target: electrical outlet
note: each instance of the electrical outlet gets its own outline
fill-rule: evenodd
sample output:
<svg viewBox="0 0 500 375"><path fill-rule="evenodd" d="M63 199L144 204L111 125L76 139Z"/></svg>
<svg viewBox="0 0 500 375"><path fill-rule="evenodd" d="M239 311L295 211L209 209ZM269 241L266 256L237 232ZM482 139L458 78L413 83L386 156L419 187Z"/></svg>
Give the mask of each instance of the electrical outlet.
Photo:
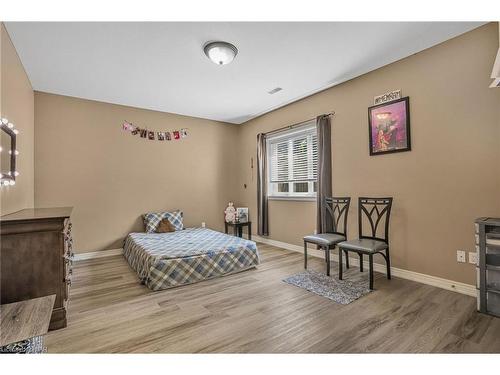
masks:
<svg viewBox="0 0 500 375"><path fill-rule="evenodd" d="M201 223L202 228L205 228L206 227L206 223L204 222Z"/></svg>
<svg viewBox="0 0 500 375"><path fill-rule="evenodd" d="M457 262L465 263L466 261L466 252L461 250L457 250Z"/></svg>
<svg viewBox="0 0 500 375"><path fill-rule="evenodd" d="M475 252L469 252L469 263L477 265L478 263L477 253Z"/></svg>

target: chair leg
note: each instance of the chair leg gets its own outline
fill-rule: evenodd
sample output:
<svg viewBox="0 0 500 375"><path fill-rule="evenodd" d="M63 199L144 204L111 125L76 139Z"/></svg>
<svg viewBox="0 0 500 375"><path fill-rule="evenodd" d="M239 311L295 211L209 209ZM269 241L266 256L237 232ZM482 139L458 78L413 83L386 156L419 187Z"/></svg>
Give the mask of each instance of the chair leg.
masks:
<svg viewBox="0 0 500 375"><path fill-rule="evenodd" d="M342 259L342 254L343 250L339 248L339 280L342 280L343 276L343 272Z"/></svg>
<svg viewBox="0 0 500 375"><path fill-rule="evenodd" d="M346 259L346 268L348 269L350 268L349 263L349 255L347 250L344 250L344 252Z"/></svg>
<svg viewBox="0 0 500 375"><path fill-rule="evenodd" d="M304 240L304 269L307 269L307 244Z"/></svg>
<svg viewBox="0 0 500 375"><path fill-rule="evenodd" d="M329 247L326 247L325 252L326 250L326 255L327 265L326 272L327 276L330 276L330 251Z"/></svg>
<svg viewBox="0 0 500 375"><path fill-rule="evenodd" d="M369 254L369 289L372 290L373 290L373 254Z"/></svg>
<svg viewBox="0 0 500 375"><path fill-rule="evenodd" d="M389 248L387 248L386 251L386 257L387 275L387 279L391 280L391 272L390 257Z"/></svg>
<svg viewBox="0 0 500 375"><path fill-rule="evenodd" d="M362 253L358 253L359 257L359 266L360 272L363 272L363 255Z"/></svg>

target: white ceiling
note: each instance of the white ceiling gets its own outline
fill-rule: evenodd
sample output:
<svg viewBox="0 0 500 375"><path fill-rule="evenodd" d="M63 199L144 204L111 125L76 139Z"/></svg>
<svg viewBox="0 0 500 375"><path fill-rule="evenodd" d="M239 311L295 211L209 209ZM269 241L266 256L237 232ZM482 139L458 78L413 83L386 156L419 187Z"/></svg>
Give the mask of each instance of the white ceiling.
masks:
<svg viewBox="0 0 500 375"><path fill-rule="evenodd" d="M476 22L412 22L392 23L388 22L266 23L186 23L140 23L118 22L92 23L8 22L6 26L35 90L234 123L240 123L326 88L350 79L430 47L481 25ZM202 50L204 43L214 40L225 40L237 46L239 54L230 65L218 66L207 59ZM273 95L266 93L277 86L284 89Z"/></svg>

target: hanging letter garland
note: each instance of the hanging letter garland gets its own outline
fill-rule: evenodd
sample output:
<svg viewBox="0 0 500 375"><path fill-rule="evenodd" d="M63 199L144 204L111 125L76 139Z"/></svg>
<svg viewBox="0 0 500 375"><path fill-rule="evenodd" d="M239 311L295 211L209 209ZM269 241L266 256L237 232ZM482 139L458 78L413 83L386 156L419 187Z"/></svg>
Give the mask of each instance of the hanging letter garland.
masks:
<svg viewBox="0 0 500 375"><path fill-rule="evenodd" d="M127 121L122 124L122 130L129 132L134 136L138 135L142 138L153 140L163 141L178 140L188 137L188 129L184 128L179 130L167 131L157 131L146 128L142 128L138 127Z"/></svg>

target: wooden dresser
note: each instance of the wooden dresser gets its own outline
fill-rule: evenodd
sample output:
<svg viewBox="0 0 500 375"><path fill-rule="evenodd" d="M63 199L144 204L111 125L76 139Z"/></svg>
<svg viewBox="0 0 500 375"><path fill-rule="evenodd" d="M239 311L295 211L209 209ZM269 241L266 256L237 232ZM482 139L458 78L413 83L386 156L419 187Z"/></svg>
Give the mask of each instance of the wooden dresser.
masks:
<svg viewBox="0 0 500 375"><path fill-rule="evenodd" d="M52 330L67 327L66 310L71 282L72 271L71 267L73 254L72 249L71 225L70 217L72 208L68 207L48 208L26 209L0 217L1 249L0 253L1 275L1 305L54 294L56 297L49 327Z"/></svg>

